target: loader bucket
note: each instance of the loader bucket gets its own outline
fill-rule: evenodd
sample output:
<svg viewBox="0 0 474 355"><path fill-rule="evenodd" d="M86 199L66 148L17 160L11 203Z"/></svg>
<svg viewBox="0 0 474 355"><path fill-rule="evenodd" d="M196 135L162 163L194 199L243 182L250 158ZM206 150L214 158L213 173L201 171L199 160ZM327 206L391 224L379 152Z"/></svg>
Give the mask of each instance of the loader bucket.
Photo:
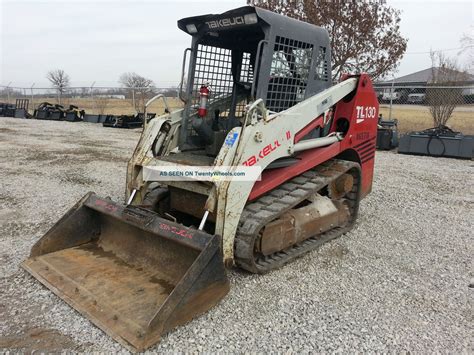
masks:
<svg viewBox="0 0 474 355"><path fill-rule="evenodd" d="M23 267L42 283L112 337L132 350L143 350L158 342L162 335L176 326L184 323L212 307L229 292L229 285L222 259L220 238L161 218L154 212L133 206L123 206L89 193L60 219L33 247L29 258L22 263Z"/></svg>

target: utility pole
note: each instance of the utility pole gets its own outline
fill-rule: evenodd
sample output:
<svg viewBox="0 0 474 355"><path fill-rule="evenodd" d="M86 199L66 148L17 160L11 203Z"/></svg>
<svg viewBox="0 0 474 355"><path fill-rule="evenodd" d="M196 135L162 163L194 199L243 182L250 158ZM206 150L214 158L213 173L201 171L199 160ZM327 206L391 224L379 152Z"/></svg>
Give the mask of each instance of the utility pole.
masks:
<svg viewBox="0 0 474 355"><path fill-rule="evenodd" d="M31 92L31 105L33 110L35 109L34 102L33 88L35 85L35 84L34 82L30 88Z"/></svg>
<svg viewBox="0 0 474 355"><path fill-rule="evenodd" d="M95 80L91 85L90 88L90 95L93 107L94 107L94 111L95 110L95 106L93 98L93 88L96 82Z"/></svg>
<svg viewBox="0 0 474 355"><path fill-rule="evenodd" d="M389 116L389 120L392 120L392 106L394 91L394 80L395 78L393 77L392 81L390 97L390 101Z"/></svg>
<svg viewBox="0 0 474 355"><path fill-rule="evenodd" d="M90 89L90 94L92 100L93 97L93 88L96 82L95 81L91 84Z"/></svg>
<svg viewBox="0 0 474 355"><path fill-rule="evenodd" d="M135 88L133 85L132 90L132 102L133 108L136 112L137 110L136 111L135 100Z"/></svg>
<svg viewBox="0 0 474 355"><path fill-rule="evenodd" d="M12 84L11 80L6 87L7 95L7 102L10 103L10 85Z"/></svg>

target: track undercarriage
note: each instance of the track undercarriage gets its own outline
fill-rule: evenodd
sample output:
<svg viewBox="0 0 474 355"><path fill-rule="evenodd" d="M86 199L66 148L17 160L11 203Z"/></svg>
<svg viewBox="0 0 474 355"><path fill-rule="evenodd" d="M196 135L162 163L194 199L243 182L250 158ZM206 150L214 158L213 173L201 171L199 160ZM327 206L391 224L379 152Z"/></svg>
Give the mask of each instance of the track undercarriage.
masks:
<svg viewBox="0 0 474 355"><path fill-rule="evenodd" d="M350 230L356 218L359 204L360 168L357 163L339 160L331 160L294 178L247 205L243 211L235 241L235 256L237 265L251 272L258 273L264 273L279 267L328 241L337 237ZM330 211L324 207L328 202L334 206ZM312 213L315 209L319 216ZM326 213L321 213L321 209L325 209Z"/></svg>

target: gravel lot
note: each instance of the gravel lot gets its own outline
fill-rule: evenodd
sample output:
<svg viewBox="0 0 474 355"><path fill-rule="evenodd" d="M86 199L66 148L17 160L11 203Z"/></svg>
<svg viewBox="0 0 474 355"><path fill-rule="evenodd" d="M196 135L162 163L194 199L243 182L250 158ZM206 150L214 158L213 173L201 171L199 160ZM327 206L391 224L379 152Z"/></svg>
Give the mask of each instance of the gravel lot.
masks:
<svg viewBox="0 0 474 355"><path fill-rule="evenodd" d="M406 156L388 152L377 152L374 191L362 202L358 223L351 232L281 269L260 277L235 270L230 271L231 291L221 304L203 316L165 337L152 351L301 351L334 352L360 351L473 352L473 324L473 278L474 162L451 159ZM123 202L126 163L139 136L139 131L111 129L88 123L54 122L0 118L0 348L31 350L126 351L19 267L19 263L26 258L33 243L45 233L59 217L87 192L91 190Z"/></svg>

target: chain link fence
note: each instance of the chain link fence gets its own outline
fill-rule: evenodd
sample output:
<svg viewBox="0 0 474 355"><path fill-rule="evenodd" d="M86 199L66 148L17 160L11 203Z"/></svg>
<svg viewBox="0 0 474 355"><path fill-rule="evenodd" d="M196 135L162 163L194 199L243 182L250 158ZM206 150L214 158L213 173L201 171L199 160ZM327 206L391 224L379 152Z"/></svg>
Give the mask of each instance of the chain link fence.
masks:
<svg viewBox="0 0 474 355"><path fill-rule="evenodd" d="M42 103L47 102L54 105L58 104L66 108L73 105L92 114L110 114L114 115L131 114L142 112L146 101L157 94L162 94L167 97L170 108L177 108L182 107L182 103L178 97L178 90L176 87L160 88L134 88L112 87L70 87L61 92L53 88L32 87L28 88L22 87L4 86L0 86L0 103L4 103L15 104L19 98L28 100L28 109L31 114ZM147 111L163 114L164 108L162 100L156 100Z"/></svg>
<svg viewBox="0 0 474 355"><path fill-rule="evenodd" d="M374 85L380 106L380 113L384 120L389 120L398 119L399 131L404 132L422 130L428 128L442 126L447 126L467 134L474 134L474 85L454 86L436 86L432 85L418 86L397 85L385 86L380 86Z"/></svg>

